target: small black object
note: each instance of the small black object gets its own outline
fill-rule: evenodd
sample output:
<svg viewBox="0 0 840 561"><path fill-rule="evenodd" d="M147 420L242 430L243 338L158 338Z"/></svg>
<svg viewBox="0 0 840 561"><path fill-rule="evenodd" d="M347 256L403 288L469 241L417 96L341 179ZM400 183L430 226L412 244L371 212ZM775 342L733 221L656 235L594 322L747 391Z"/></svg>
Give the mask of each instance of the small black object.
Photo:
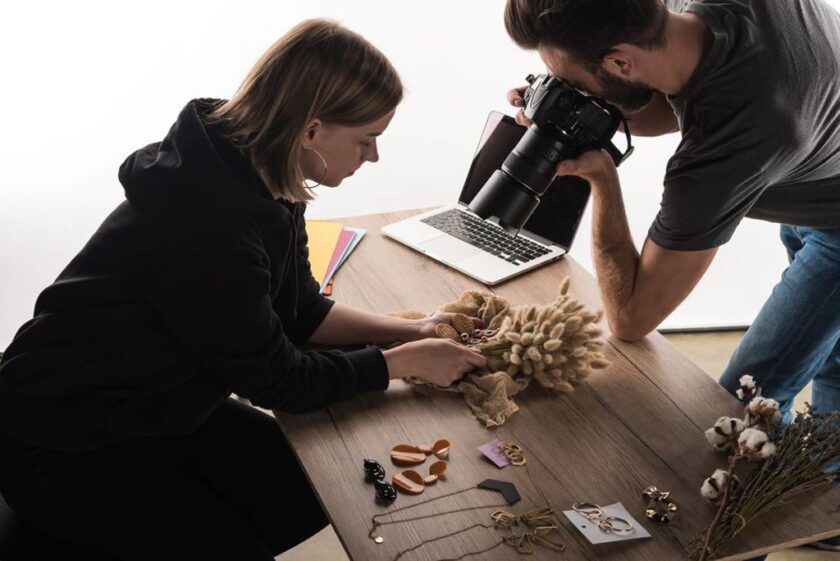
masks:
<svg viewBox="0 0 840 561"><path fill-rule="evenodd" d="M397 495L396 491L390 483L383 481L385 477L385 470L376 460L370 459L363 459L363 465L365 473L365 478L367 482L373 482L375 486L376 501L382 503L389 504L395 500Z"/></svg>
<svg viewBox="0 0 840 561"><path fill-rule="evenodd" d="M370 459L364 459L363 463L366 476L366 480L370 482L383 480L385 476L385 470L377 461Z"/></svg>
<svg viewBox="0 0 840 561"><path fill-rule="evenodd" d="M393 486L389 483L382 481L375 481L376 496L377 500L384 503L391 503L396 499L397 493Z"/></svg>
<svg viewBox="0 0 840 561"><path fill-rule="evenodd" d="M497 491L501 493L508 504L512 505L519 501L521 498L514 484L509 482L492 479L487 479L478 484L478 487L485 489Z"/></svg>

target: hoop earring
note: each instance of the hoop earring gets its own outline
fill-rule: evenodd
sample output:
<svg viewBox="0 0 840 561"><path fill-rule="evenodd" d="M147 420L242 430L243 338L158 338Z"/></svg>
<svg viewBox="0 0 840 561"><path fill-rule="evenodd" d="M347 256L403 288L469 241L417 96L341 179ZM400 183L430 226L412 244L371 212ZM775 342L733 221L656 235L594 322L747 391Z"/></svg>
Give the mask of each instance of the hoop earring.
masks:
<svg viewBox="0 0 840 561"><path fill-rule="evenodd" d="M321 153L315 149L310 147L304 147L304 150L312 151L320 158L324 166L324 173L321 181L315 185L310 185L312 186L306 184L306 180L304 180L304 184L308 189L312 189L319 186L323 184L323 182L326 178L328 172L328 168L327 163L325 159Z"/></svg>

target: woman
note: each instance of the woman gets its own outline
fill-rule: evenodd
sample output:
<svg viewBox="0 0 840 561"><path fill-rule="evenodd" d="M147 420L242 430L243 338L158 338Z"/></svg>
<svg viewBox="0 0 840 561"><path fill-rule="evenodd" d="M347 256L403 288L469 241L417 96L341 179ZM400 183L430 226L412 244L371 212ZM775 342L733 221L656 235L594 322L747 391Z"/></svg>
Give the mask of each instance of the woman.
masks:
<svg viewBox="0 0 840 561"><path fill-rule="evenodd" d="M118 559L270 559L326 525L323 512L273 419L228 397L234 392L263 407L291 412L309 412L364 391L384 391L390 379L414 375L445 386L483 362L482 356L449 341L430 339L444 314L413 322L360 311L322 298L309 269L303 211L310 196L305 179L335 188L366 161L377 162L377 138L385 131L403 94L399 77L385 57L360 36L326 20L310 20L297 26L266 51L230 101L196 99L187 104L165 138L130 155L119 170L126 197L52 285L39 296L34 317L20 329L0 364L0 490L17 513L48 534ZM384 352L375 347L349 352L302 352L296 345L306 342L334 345L414 341Z"/></svg>

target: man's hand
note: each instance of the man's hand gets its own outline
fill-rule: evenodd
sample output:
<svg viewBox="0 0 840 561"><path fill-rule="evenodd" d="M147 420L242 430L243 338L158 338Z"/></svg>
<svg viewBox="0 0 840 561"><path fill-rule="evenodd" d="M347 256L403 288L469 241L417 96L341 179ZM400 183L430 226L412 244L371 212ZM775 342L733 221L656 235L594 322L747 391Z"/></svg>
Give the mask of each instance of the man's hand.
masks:
<svg viewBox="0 0 840 561"><path fill-rule="evenodd" d="M508 91L507 96L508 102L515 107L524 107L525 104L524 99L524 92L527 90L529 86L522 86ZM529 127L532 123L525 115L524 110L520 109L515 115L515 119L518 124L525 127Z"/></svg>
<svg viewBox="0 0 840 561"><path fill-rule="evenodd" d="M581 155L576 158L563 160L558 163L556 170L556 174L560 176L565 175L574 175L582 178L588 181L592 184L602 184L607 181L613 180L617 181L617 170L613 160L606 151L602 150L592 150Z"/></svg>

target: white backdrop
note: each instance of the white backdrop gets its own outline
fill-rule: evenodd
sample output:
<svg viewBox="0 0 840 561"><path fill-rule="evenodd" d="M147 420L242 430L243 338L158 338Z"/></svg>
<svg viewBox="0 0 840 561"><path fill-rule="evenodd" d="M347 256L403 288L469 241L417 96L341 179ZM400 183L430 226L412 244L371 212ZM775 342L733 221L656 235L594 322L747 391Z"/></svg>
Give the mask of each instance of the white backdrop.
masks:
<svg viewBox="0 0 840 561"><path fill-rule="evenodd" d="M307 213L309 217L328 218L450 203L456 198L486 115L492 108L510 112L504 92L543 68L536 54L517 49L505 34L501 15L503 0L433 0L409 4L384 0L239 1L241 2L149 0L143 3L111 2L49 2L7 4L0 19L0 106L4 115L0 143L0 350L8 344L19 325L31 317L36 295L51 282L123 196L116 174L119 165L132 150L161 139L184 104L193 97L229 97L261 52L303 17L330 16L366 36L389 56L401 74L409 91L391 126L380 141L381 162L365 166L337 190L322 191ZM732 242L722 249L712 268L690 298L669 318L664 327L699 327L749 324L786 265L776 226L745 220ZM665 164L677 144L677 135L638 142L636 153L620 170L633 235L639 245L658 207ZM591 270L589 212L570 255Z"/></svg>

